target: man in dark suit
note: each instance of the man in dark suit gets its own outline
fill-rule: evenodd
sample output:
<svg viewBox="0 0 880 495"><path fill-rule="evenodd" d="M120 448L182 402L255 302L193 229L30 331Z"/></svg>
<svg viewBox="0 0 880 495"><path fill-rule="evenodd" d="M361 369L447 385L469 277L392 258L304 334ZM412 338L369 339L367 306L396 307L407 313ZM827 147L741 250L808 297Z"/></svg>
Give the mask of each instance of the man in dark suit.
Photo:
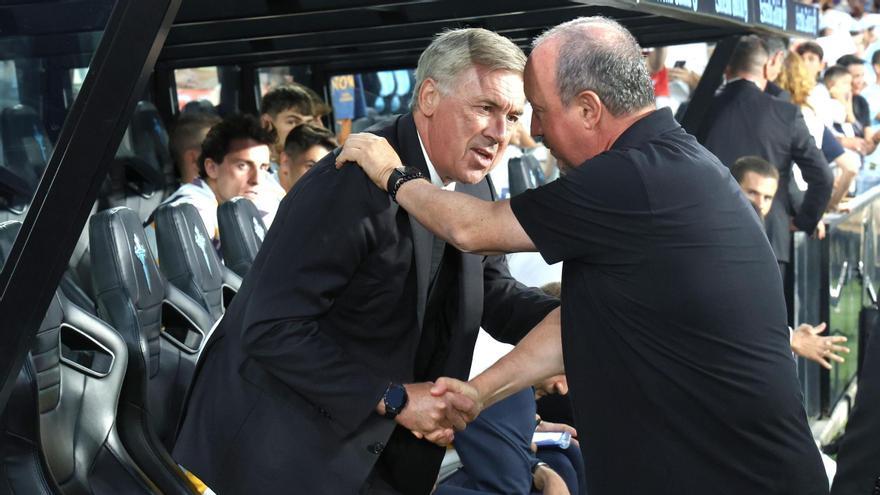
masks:
<svg viewBox="0 0 880 495"><path fill-rule="evenodd" d="M808 131L802 115L795 105L771 96L763 91L767 83L763 70L768 58L768 52L762 40L755 35L742 37L732 56L727 70L728 84L714 100L696 137L708 149L730 168L738 158L748 155L759 156L779 167L779 189L766 220L767 233L784 278L790 255L793 228L813 234L831 195L833 178L827 163ZM809 186L799 211L792 211L789 199L789 182L791 178L792 162L796 162Z"/></svg>
<svg viewBox="0 0 880 495"><path fill-rule="evenodd" d="M337 171L332 155L305 174L285 198L251 270L222 321L209 340L194 381L174 453L175 459L218 493L297 493L322 494L385 493L427 494L432 490L445 449L428 442L448 443L453 427L461 428L473 403L460 394L431 395L432 380L445 375L466 379L478 330L481 326L502 341L516 342L558 305L558 301L514 281L501 257L464 254L431 234L372 183L356 166ZM526 56L510 40L482 29L464 29L442 33L420 57L413 110L377 132L387 139L410 167L401 173L400 181L417 174L432 179L436 184L488 200L494 199L487 173L503 154L524 103L522 76Z"/></svg>

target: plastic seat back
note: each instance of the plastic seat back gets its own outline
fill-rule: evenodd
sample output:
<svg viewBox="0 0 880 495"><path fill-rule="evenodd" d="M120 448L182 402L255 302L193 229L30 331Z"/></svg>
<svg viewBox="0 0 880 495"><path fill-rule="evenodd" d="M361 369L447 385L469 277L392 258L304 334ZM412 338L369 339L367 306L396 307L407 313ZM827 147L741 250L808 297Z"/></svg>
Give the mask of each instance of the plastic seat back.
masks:
<svg viewBox="0 0 880 495"><path fill-rule="evenodd" d="M224 203L218 208L218 223L220 232L221 248L225 264L229 269L243 278L248 272L261 246L267 230L255 205L246 198L238 197Z"/></svg>
<svg viewBox="0 0 880 495"><path fill-rule="evenodd" d="M30 360L25 359L12 390L5 409L0 416L0 495L23 494L48 495L61 493L51 476L46 460L41 449L37 381L36 373ZM0 222L0 267L5 261L20 227L19 221ZM40 331L55 328L60 324L60 312L55 313L51 312L41 324Z"/></svg>
<svg viewBox="0 0 880 495"><path fill-rule="evenodd" d="M155 215L157 244L161 270L170 282L204 307L215 320L220 318L224 312L223 297L223 267L199 214L193 205L184 203L176 205L164 205L158 209Z"/></svg>
<svg viewBox="0 0 880 495"><path fill-rule="evenodd" d="M89 228L92 279L100 317L117 329L127 345L129 358L119 409L119 430L123 443L143 471L166 493L192 493L192 487L168 453L174 439L183 401L195 367L197 357L211 324L211 317L197 303L166 282L160 272L145 240L145 233L140 220L132 210L121 207L99 212L91 218Z"/></svg>
<svg viewBox="0 0 880 495"><path fill-rule="evenodd" d="M510 196L513 197L523 192L528 189L532 189L544 184L545 178L539 162L533 155L525 154L520 157L511 158L508 162Z"/></svg>

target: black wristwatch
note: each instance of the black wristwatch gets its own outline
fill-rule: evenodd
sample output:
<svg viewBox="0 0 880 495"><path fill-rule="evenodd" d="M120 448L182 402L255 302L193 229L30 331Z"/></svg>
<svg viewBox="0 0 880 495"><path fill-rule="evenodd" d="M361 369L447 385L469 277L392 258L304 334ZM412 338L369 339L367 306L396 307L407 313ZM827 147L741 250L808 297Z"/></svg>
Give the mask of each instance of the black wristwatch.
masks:
<svg viewBox="0 0 880 495"><path fill-rule="evenodd" d="M383 400L385 408L385 418L394 419L403 409L406 405L408 400L407 392L404 386L399 384L390 383L383 396Z"/></svg>
<svg viewBox="0 0 880 495"><path fill-rule="evenodd" d="M405 183L411 180L418 179L424 179L425 177L418 168L410 166L402 166L394 169L388 179L386 186L387 191L395 203L396 201L396 195L400 187Z"/></svg>

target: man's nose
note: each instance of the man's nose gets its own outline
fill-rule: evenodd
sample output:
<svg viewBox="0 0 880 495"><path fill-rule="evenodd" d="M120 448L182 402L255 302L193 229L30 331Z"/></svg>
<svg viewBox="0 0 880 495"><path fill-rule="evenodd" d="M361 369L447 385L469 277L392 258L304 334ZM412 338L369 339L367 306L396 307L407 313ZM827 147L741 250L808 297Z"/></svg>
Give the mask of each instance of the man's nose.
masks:
<svg viewBox="0 0 880 495"><path fill-rule="evenodd" d="M260 177L260 169L256 167L253 167L250 174L249 175L248 180L249 184L253 185L257 185L259 183Z"/></svg>
<svg viewBox="0 0 880 495"><path fill-rule="evenodd" d="M541 127L539 120L533 112L531 119L530 126L530 132L532 137L536 137L543 136L543 130Z"/></svg>
<svg viewBox="0 0 880 495"><path fill-rule="evenodd" d="M508 126L506 116L496 116L491 118L486 130L484 134L492 139L497 143L505 142L505 138L513 126Z"/></svg>

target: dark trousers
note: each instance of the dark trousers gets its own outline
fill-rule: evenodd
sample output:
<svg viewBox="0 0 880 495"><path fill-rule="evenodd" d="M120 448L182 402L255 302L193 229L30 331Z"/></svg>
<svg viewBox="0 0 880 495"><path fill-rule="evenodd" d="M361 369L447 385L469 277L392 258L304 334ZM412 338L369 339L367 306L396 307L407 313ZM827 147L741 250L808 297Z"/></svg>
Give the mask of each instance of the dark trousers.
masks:
<svg viewBox="0 0 880 495"><path fill-rule="evenodd" d="M462 432L456 434L454 445L465 466L439 486L435 495L461 495L471 493L529 493L532 485L531 467L539 460L543 460L563 478L573 495L581 492L584 473L583 462L579 449L571 445L566 450L551 448L538 450L537 458L530 449L531 439L535 429L535 403L532 389L526 389L490 407Z"/></svg>
<svg viewBox="0 0 880 495"><path fill-rule="evenodd" d="M778 261L778 264L783 284L784 295L786 304L788 326L793 326L794 317L794 271L789 262Z"/></svg>

